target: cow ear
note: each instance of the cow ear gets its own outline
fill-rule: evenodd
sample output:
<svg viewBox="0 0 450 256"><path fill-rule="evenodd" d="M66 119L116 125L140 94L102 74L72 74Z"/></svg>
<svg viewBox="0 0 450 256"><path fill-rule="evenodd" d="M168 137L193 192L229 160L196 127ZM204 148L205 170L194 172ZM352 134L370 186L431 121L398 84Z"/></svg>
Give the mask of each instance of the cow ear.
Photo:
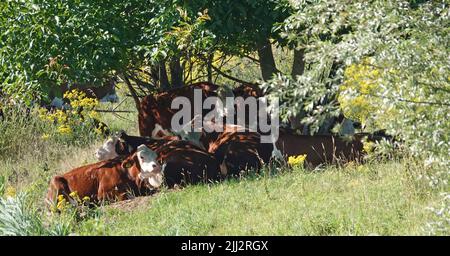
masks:
<svg viewBox="0 0 450 256"><path fill-rule="evenodd" d="M122 163L122 168L127 169L131 168L137 161L136 162L136 157L130 158L132 157L125 159Z"/></svg>
<svg viewBox="0 0 450 256"><path fill-rule="evenodd" d="M118 131L116 132L116 136L119 138L123 138L127 136L126 132L123 130Z"/></svg>

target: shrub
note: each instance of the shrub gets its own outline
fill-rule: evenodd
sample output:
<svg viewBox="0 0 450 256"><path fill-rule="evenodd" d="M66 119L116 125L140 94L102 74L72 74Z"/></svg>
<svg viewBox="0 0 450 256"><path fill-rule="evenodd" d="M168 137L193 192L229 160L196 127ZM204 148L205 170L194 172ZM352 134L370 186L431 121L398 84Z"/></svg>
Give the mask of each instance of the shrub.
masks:
<svg viewBox="0 0 450 256"><path fill-rule="evenodd" d="M53 135L56 139L63 142L76 143L84 143L79 139L83 138L84 141L91 141L97 137L103 135L107 128L104 124L98 121L99 115L95 109L99 104L98 99L88 98L85 93L77 90L72 90L64 94L64 98L70 101L70 109L57 109L49 113L46 109L42 108L38 110L40 119L48 124L53 126L53 134L46 133L42 135L42 138L46 139Z"/></svg>
<svg viewBox="0 0 450 256"><path fill-rule="evenodd" d="M45 235L68 235L70 230L68 223L59 222L46 226L42 220L37 210L33 210L25 193L19 193L18 195L13 197L9 196L5 198L3 197L0 198L0 235L13 236Z"/></svg>

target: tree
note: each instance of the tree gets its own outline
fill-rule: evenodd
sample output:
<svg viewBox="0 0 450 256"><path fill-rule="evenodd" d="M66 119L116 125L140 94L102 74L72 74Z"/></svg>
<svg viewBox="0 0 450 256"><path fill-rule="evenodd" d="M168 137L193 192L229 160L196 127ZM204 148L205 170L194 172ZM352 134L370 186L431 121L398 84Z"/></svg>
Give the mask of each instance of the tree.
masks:
<svg viewBox="0 0 450 256"><path fill-rule="evenodd" d="M252 52L257 52L261 69L262 76L264 80L269 80L277 71L272 51L272 45L271 40L278 41L280 38L278 33L275 33L273 29L277 23L284 21L290 15L291 9L288 1L260 0L255 0L233 1L232 0L218 1L197 0L185 5L191 13L195 13L201 10L207 9L211 19L207 24L206 29L210 30L215 36L214 44L216 49L229 54L242 56Z"/></svg>
<svg viewBox="0 0 450 256"><path fill-rule="evenodd" d="M142 37L141 29L153 15L148 8L150 1L142 1L134 0L125 2L108 0L104 1L69 1L41 0L39 1L10 1L2 2L1 7L2 21L0 25L2 39L0 43L1 68L0 73L3 90L8 94L14 97L26 98L28 102L34 97L42 96L44 100L49 94L51 89L64 83L69 82L100 84L102 80L112 72L122 73L128 71L131 66L139 65L141 58L134 48L136 44ZM32 94L27 97L23 94Z"/></svg>
<svg viewBox="0 0 450 256"><path fill-rule="evenodd" d="M177 86L192 82L196 79L212 79L212 72L224 74L214 63L216 53L221 52L222 56L237 55L242 56L250 52L259 52L262 72L264 79L268 79L276 70L270 43L271 38L276 39L277 34L272 32L272 28L276 22L281 21L288 15L287 1L260 1L248 0L243 2L227 1L190 1L134 0L130 1L96 0L92 1L74 0L61 2L54 0L21 1L15 0L1 3L0 79L3 93L15 98L20 98L28 104L36 100L50 100L53 89L63 84L84 83L98 85L110 75L119 75L126 83L137 104L140 96L152 91Z"/></svg>

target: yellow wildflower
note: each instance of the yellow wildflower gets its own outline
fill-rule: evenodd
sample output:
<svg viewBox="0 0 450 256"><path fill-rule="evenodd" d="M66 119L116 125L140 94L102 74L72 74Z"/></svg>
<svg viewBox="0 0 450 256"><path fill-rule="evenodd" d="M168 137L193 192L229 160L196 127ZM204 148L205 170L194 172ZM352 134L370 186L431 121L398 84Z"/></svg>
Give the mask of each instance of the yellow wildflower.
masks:
<svg viewBox="0 0 450 256"><path fill-rule="evenodd" d="M61 123L62 123L66 122L68 118L66 113L65 112L61 110L57 110L55 114L56 117L58 122Z"/></svg>
<svg viewBox="0 0 450 256"><path fill-rule="evenodd" d="M363 149L366 153L370 153L374 151L375 145L373 142L369 142L365 141L367 142L363 142Z"/></svg>
<svg viewBox="0 0 450 256"><path fill-rule="evenodd" d="M294 156L290 156L288 159L288 164L292 166L303 166L304 162L306 158L306 154L302 155Z"/></svg>
<svg viewBox="0 0 450 256"><path fill-rule="evenodd" d="M56 208L60 211L64 211L66 209L67 203L65 199L61 200L63 201L58 202Z"/></svg>
<svg viewBox="0 0 450 256"><path fill-rule="evenodd" d="M10 186L6 188L5 193L4 193L6 197L12 197L16 196L16 189L13 187Z"/></svg>
<svg viewBox="0 0 450 256"><path fill-rule="evenodd" d="M74 89L74 90L67 92L64 94L64 98L65 98L69 100L72 107L72 108L77 109L81 108L85 109L90 110L94 109L99 103L97 99L89 98L87 97L85 93Z"/></svg>
<svg viewBox="0 0 450 256"><path fill-rule="evenodd" d="M47 140L50 136L50 135L45 133L40 137L44 140Z"/></svg>
<svg viewBox="0 0 450 256"><path fill-rule="evenodd" d="M66 208L68 204L66 200L63 195L59 195L57 199L58 199L57 202L56 209L60 211L64 211Z"/></svg>
<svg viewBox="0 0 450 256"><path fill-rule="evenodd" d="M77 197L78 195L76 191L74 191L70 193L69 196L72 197Z"/></svg>
<svg viewBox="0 0 450 256"><path fill-rule="evenodd" d="M97 112L93 110L91 110L88 115L90 117L88 118L95 119L99 119L99 115L98 112Z"/></svg>
<svg viewBox="0 0 450 256"><path fill-rule="evenodd" d="M72 133L72 129L68 126L66 125L62 125L58 127L58 132L61 134L70 134Z"/></svg>
<svg viewBox="0 0 450 256"><path fill-rule="evenodd" d="M47 117L48 113L47 109L43 108L39 108L38 111L38 115L41 120L45 120Z"/></svg>

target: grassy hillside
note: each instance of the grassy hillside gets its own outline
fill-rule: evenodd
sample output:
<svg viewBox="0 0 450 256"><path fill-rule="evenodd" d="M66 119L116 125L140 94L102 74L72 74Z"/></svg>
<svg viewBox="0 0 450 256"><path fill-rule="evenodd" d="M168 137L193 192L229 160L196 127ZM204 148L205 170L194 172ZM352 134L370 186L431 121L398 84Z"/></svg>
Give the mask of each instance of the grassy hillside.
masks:
<svg viewBox="0 0 450 256"><path fill-rule="evenodd" d="M116 235L372 235L390 235L425 234L425 227L432 214L424 208L434 203L437 195L428 191L413 180L403 162L391 162L379 164L370 164L363 166L349 166L343 169L333 168L313 172L297 169L272 176L251 177L239 181L235 180L209 186L192 186L180 191L164 191L153 197L139 199L139 203L123 202L106 207L94 226L92 221L79 226L78 232L90 234L94 233Z"/></svg>
<svg viewBox="0 0 450 256"><path fill-rule="evenodd" d="M72 215L49 215L44 206L44 197L51 177L81 165L94 162L94 151L104 140L100 137L85 137L74 143L63 142L44 136L50 128L33 116L26 119L17 117L15 122L3 122L0 137L0 177L4 178L2 193L4 199L25 192L27 196L25 213L32 217L22 217L13 211L11 215L18 222L34 220L38 228L12 233L19 234L146 235L367 235L371 234L386 235L427 234L427 223L433 219L433 213L426 208L437 205L440 191L431 189L416 178L423 170L416 168L411 159L368 163L364 165L349 164L342 167L328 167L313 171L309 170L283 168L275 174L254 176L238 180L230 180L219 184L191 186L181 190L164 190L151 197L142 197L89 210L90 214L81 218ZM103 114L100 118L114 130L124 129L131 134L137 134L136 113L126 113L119 117L112 114ZM117 108L123 110L132 110L134 105L130 98ZM5 220L9 218L2 213L0 217L0 231L9 225ZM118 103L101 104L100 108L118 107Z"/></svg>

